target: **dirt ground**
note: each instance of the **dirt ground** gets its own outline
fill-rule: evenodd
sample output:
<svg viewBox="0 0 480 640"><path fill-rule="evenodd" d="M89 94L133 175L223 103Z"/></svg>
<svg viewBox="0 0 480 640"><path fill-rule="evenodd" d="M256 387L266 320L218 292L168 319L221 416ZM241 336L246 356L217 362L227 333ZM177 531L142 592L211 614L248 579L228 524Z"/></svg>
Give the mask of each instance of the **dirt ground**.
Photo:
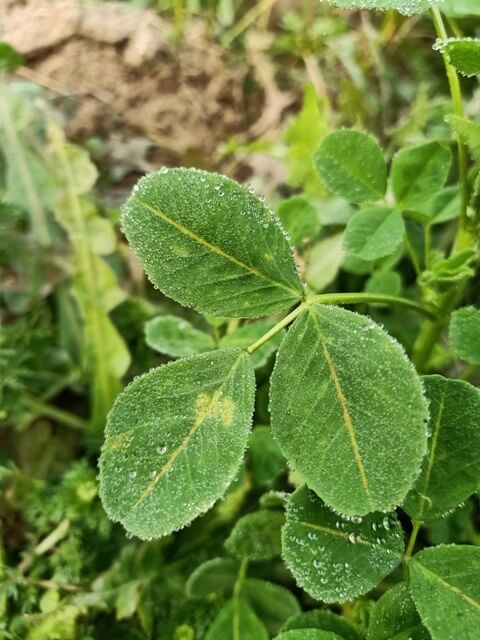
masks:
<svg viewBox="0 0 480 640"><path fill-rule="evenodd" d="M1 37L25 55L25 64L18 74L50 90L56 105L65 114L67 135L81 141L93 136L102 138L104 152L118 171L147 171L161 164L193 164L211 169L218 166L217 147L234 134L244 140L267 134L278 127L294 98L287 92L278 89L274 75L264 55L268 44L259 33L248 38L247 57L228 52L216 41L204 22L189 21L182 38L175 44L170 25L153 11L139 10L113 3L83 4L73 0L4 0L0 9ZM245 89L247 76L253 80L254 91Z"/></svg>

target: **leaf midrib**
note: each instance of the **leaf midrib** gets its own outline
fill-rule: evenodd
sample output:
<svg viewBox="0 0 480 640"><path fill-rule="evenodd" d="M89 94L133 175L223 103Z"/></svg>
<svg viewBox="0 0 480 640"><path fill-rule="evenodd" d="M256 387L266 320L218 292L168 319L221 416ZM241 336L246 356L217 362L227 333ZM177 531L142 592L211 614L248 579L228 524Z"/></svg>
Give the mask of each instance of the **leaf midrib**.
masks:
<svg viewBox="0 0 480 640"><path fill-rule="evenodd" d="M364 180L361 176L355 174L351 168L346 165L339 163L335 156L334 156L322 149L321 152L328 160L334 164L346 174L350 177L357 182L370 193L381 199L384 195L383 189L379 191L371 185L368 181Z"/></svg>
<svg viewBox="0 0 480 640"><path fill-rule="evenodd" d="M245 263L234 256L231 255L218 246L212 243L196 233L184 225L171 218L164 212L156 208L141 200L138 200L139 204L151 213L179 231L197 243L205 247L214 253L221 256L237 266L242 268L250 274L265 280L275 287L279 287L287 291L291 294L293 293L296 298L300 300L300 291L273 279L263 273L254 267Z"/></svg>
<svg viewBox="0 0 480 640"><path fill-rule="evenodd" d="M363 490L371 507L371 498L368 478L361 454L354 426L349 412L346 398L344 394L332 359L321 330L317 315L315 310L313 310L313 318L315 326L317 329L322 347L323 354L333 382L340 407L342 410L343 422L349 436L355 463L358 469Z"/></svg>
<svg viewBox="0 0 480 640"><path fill-rule="evenodd" d="M221 395L223 389L235 371L238 365L245 353L241 352L236 359L219 387L212 395L205 412L201 413L194 421L192 426L186 435L180 443L171 453L166 461L152 479L136 501L132 507L132 511L138 508L152 491L161 479L172 467L175 461L178 457L187 447L193 438L195 434L205 421L205 416L208 416L210 408L216 403Z"/></svg>
<svg viewBox="0 0 480 640"><path fill-rule="evenodd" d="M430 570L426 567L418 560L417 561L413 560L418 569L419 569L429 576L430 576L437 582L453 593L461 598L470 605L474 608L480 611L480 602L479 602L465 593L459 588L451 584L442 578L436 573Z"/></svg>
<svg viewBox="0 0 480 640"><path fill-rule="evenodd" d="M429 488L435 459L435 456L438 445L439 434L444 410L445 400L445 392L444 392L440 401L440 404L434 429L432 435L431 449L426 473L422 491L420 495L421 499L421 505L419 511L418 518L420 519L424 516L426 502L425 497L428 497L427 492ZM430 498L427 499L431 502Z"/></svg>

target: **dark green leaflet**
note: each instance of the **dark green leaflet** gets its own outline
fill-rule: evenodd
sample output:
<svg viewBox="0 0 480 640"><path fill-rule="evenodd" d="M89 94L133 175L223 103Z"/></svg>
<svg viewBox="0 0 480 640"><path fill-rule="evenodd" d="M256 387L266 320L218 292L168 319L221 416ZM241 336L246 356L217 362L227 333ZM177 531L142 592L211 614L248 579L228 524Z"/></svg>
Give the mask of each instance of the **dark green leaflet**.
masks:
<svg viewBox="0 0 480 640"><path fill-rule="evenodd" d="M410 584L412 596L423 622L432 635L433 640L478 640L480 627L480 548L471 546L455 545L445 545L424 550L414 556L410 566Z"/></svg>
<svg viewBox="0 0 480 640"><path fill-rule="evenodd" d="M271 383L271 409L273 434L291 466L300 472L309 486L335 510L351 515L364 515L373 511L388 511L401 503L419 472L421 461L426 451L427 435L426 429L427 407L420 380L399 344L369 318L338 308L313 304L299 316L288 332L279 349Z"/></svg>
<svg viewBox="0 0 480 640"><path fill-rule="evenodd" d="M349 601L371 590L399 564L404 549L403 532L395 516L376 513L363 518L339 515L330 509L311 491L304 486L296 490L288 502L286 523L283 530L282 538L283 558L299 585L315 598L330 603Z"/></svg>
<svg viewBox="0 0 480 640"><path fill-rule="evenodd" d="M118 398L110 414L106 430L106 438L100 461L101 495L105 509L112 519L120 521L129 532L143 538L159 537L182 527L212 506L224 493L237 472L247 443L254 403L254 374L249 355L236 348L226 348L210 353L193 356L155 369L133 381Z"/></svg>
<svg viewBox="0 0 480 640"><path fill-rule="evenodd" d="M407 583L399 583L390 589L379 598L372 610L370 617L368 629L368 640L430 640L430 635L422 623L410 594Z"/></svg>
<svg viewBox="0 0 480 640"><path fill-rule="evenodd" d="M404 508L413 519L420 521L432 519L445 514L459 505L480 488L480 391L467 382L449 379L442 376L434 375L424 377L426 393L430 403L430 414L429 427L431 434L428 453L423 463L422 471L413 488L406 498Z"/></svg>
<svg viewBox="0 0 480 640"><path fill-rule="evenodd" d="M291 249L277 216L255 195L235 182L223 176L193 169L165 169L141 179L126 204L122 218L122 225L128 239L152 282L168 296L186 306L191 306L204 313L229 317L255 317L269 314L292 305L303 296L303 287L298 277Z"/></svg>
<svg viewBox="0 0 480 640"><path fill-rule="evenodd" d="M314 164L321 178L330 191L353 202L374 201L384 197L386 186L386 178L387 172L383 153L377 142L372 136L356 130L344 129L332 133L325 137L314 156Z"/></svg>
<svg viewBox="0 0 480 640"><path fill-rule="evenodd" d="M206 635L205 640L268 640L268 635L265 627L254 612L249 604L242 598L235 597L226 604L221 610Z"/></svg>

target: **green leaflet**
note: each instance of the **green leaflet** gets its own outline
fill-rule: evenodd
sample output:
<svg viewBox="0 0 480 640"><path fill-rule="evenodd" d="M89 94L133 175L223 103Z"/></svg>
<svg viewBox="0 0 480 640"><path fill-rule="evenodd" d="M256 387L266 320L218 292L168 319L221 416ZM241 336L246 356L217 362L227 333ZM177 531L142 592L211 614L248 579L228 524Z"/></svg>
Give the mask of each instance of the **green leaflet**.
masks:
<svg viewBox="0 0 480 640"><path fill-rule="evenodd" d="M428 520L445 514L456 507L480 488L480 391L467 382L449 379L442 376L434 375L424 377L426 393L430 406L429 428L431 433L429 444L429 451L423 463L422 471L413 488L406 498L404 508L413 519L419 521Z"/></svg>
<svg viewBox="0 0 480 640"><path fill-rule="evenodd" d="M439 5L444 14L453 17L462 17L467 16L480 15L480 5L477 0L445 0Z"/></svg>
<svg viewBox="0 0 480 640"><path fill-rule="evenodd" d="M391 184L398 208L405 210L417 210L421 212L426 208L431 197L444 186L449 173L452 160L452 155L449 148L436 141L403 149L394 156L391 171Z"/></svg>
<svg viewBox="0 0 480 640"><path fill-rule="evenodd" d="M195 354L213 350L215 346L213 339L210 335L193 327L192 324L183 318L169 315L165 315L156 317L148 321L145 326L146 343L152 348L166 355L176 358L188 357Z"/></svg>
<svg viewBox="0 0 480 640"><path fill-rule="evenodd" d="M330 3L341 8L350 9L354 8L359 9L366 9L387 10L394 9L405 15L421 14L429 10L432 5L439 4L442 0L329 0Z"/></svg>
<svg viewBox="0 0 480 640"><path fill-rule="evenodd" d="M316 609L310 611L302 612L290 618L282 628L283 632L296 629L318 629L335 633L344 640L359 640L363 637L360 632L354 625L344 618L327 609Z"/></svg>
<svg viewBox="0 0 480 640"><path fill-rule="evenodd" d="M256 512L250 513L240 518L236 523L225 543L226 549L233 555L240 559L246 557L254 561L267 560L280 555L281 551L281 541L280 534L281 528L284 522L284 514L281 512L273 512L266 510L261 510Z"/></svg>
<svg viewBox="0 0 480 640"><path fill-rule="evenodd" d="M299 585L313 597L331 603L349 601L371 590L400 563L404 547L403 532L395 515L370 514L364 518L339 515L330 509L310 490L303 486L295 491L287 505L286 521L282 534L283 558Z"/></svg>
<svg viewBox="0 0 480 640"><path fill-rule="evenodd" d="M345 254L343 246L344 240L344 231L323 238L315 243L309 253L308 264L305 277L308 285L315 291L321 291L334 281L345 258Z"/></svg>
<svg viewBox="0 0 480 640"><path fill-rule="evenodd" d="M402 242L405 231L404 221L400 212L386 207L377 207L362 210L354 215L348 222L345 238L345 247L350 254L363 260L372 261L393 254Z"/></svg>
<svg viewBox="0 0 480 640"><path fill-rule="evenodd" d="M457 218L459 214L461 198L458 185L454 185L446 188L437 193L429 202L424 212L428 218L427 222L431 225L437 225L451 220Z"/></svg>
<svg viewBox="0 0 480 640"><path fill-rule="evenodd" d="M271 485L278 475L286 469L286 465L285 460L275 440L273 439L270 427L259 425L254 428L250 436L249 441L248 456L249 464L255 485L260 486L266 486Z"/></svg>
<svg viewBox="0 0 480 640"><path fill-rule="evenodd" d="M476 365L480 365L480 309L470 306L454 311L451 317L449 328L449 342L451 347L455 354L466 362Z"/></svg>
<svg viewBox="0 0 480 640"><path fill-rule="evenodd" d="M280 346L272 377L270 402L273 434L290 465L301 473L306 483L330 506L341 513L352 515L364 515L373 511L389 511L402 502L419 472L421 461L426 451L426 429L427 407L420 380L399 344L369 318L341 309L327 306L313 305L300 314Z"/></svg>
<svg viewBox="0 0 480 640"><path fill-rule="evenodd" d="M422 625L420 617L415 607L406 583L401 583L396 585L383 594L375 604L371 613L368 629L368 640L429 640L430 636L426 628Z"/></svg>
<svg viewBox="0 0 480 640"><path fill-rule="evenodd" d="M478 164L480 164L480 125L471 121L471 120L457 116L453 114L449 114L445 118L446 121L468 148L473 159Z"/></svg>
<svg viewBox="0 0 480 640"><path fill-rule="evenodd" d="M243 598L232 598L220 611L206 635L205 640L268 640L268 635L266 629L248 603Z"/></svg>
<svg viewBox="0 0 480 640"><path fill-rule="evenodd" d="M164 169L140 179L123 211L122 225L128 239L153 284L169 297L186 306L191 306L201 312L229 317L252 317L265 315L290 306L302 297L303 289L298 277L290 246L276 215L253 193L226 177L204 171L189 169Z"/></svg>
<svg viewBox="0 0 480 640"><path fill-rule="evenodd" d="M283 201L278 208L278 214L281 221L286 230L289 235L294 246L300 246L306 241L310 240L316 236L320 229L320 221L315 208L305 197L299 196L295 196Z"/></svg>
<svg viewBox="0 0 480 640"><path fill-rule="evenodd" d="M239 563L235 560L228 558L213 558L198 566L189 577L186 584L186 592L189 597L194 598L204 598L212 593L221 594L224 592L232 592L239 570Z"/></svg>
<svg viewBox="0 0 480 640"><path fill-rule="evenodd" d="M328 631L324 631L316 629L301 629L299 630L293 630L287 631L276 637L275 640L342 640L342 638L336 634Z"/></svg>
<svg viewBox="0 0 480 640"><path fill-rule="evenodd" d="M313 85L307 82L304 92L302 109L296 117L290 120L284 138L285 142L288 146L286 161L288 167L289 177L288 183L294 186L301 186L307 195L318 196L325 196L325 191L312 164L312 157L317 147L328 131L329 107L328 97L319 98Z"/></svg>
<svg viewBox="0 0 480 640"><path fill-rule="evenodd" d="M374 201L384 197L386 188L386 166L382 151L377 142L371 135L355 130L345 129L331 133L325 137L314 156L314 164L322 180L330 191L353 202Z"/></svg>
<svg viewBox="0 0 480 640"><path fill-rule="evenodd" d="M280 626L290 617L297 615L300 611L300 607L296 598L285 588L273 583L263 580L252 578L246 579L242 589L243 596L247 598L252 608L262 621L272 635L279 632Z"/></svg>
<svg viewBox="0 0 480 640"><path fill-rule="evenodd" d="M480 74L480 40L471 38L449 38L448 40L439 43L437 48L447 54L451 63L463 76L470 77Z"/></svg>
<svg viewBox="0 0 480 640"><path fill-rule="evenodd" d="M480 548L463 545L446 545L424 550L414 556L410 564L410 585L412 596L423 622L430 632L434 640L478 640L480 625Z"/></svg>
<svg viewBox="0 0 480 640"><path fill-rule="evenodd" d="M247 442L254 402L254 375L249 356L239 349L226 348L214 352L195 356L162 366L134 380L119 396L109 416L100 462L101 497L106 511L113 520L120 521L127 531L143 539L162 536L181 528L213 505L225 492L237 472Z"/></svg>
<svg viewBox="0 0 480 640"><path fill-rule="evenodd" d="M399 296L402 286L402 282L400 274L394 271L379 271L371 276L367 282L364 290L369 293L376 294Z"/></svg>
<svg viewBox="0 0 480 640"><path fill-rule="evenodd" d="M164 315L152 319L146 323L145 329L146 341L148 345L159 352L174 358L181 358L213 350L216 346L213 338L207 333L197 329L189 322L183 318L169 315ZM274 321L265 319L243 325L224 335L219 342L219 347L236 347L245 348L256 341L275 325ZM270 355L278 348L284 333L280 332L254 352L251 356L254 367L258 368L265 365Z"/></svg>
<svg viewBox="0 0 480 640"><path fill-rule="evenodd" d="M423 272L419 279L419 285L424 286L435 287L442 291L447 286L453 282L459 282L475 275L475 271L474 266L477 261L477 256L474 250L467 249L459 252L447 258L441 259L435 262L430 269Z"/></svg>

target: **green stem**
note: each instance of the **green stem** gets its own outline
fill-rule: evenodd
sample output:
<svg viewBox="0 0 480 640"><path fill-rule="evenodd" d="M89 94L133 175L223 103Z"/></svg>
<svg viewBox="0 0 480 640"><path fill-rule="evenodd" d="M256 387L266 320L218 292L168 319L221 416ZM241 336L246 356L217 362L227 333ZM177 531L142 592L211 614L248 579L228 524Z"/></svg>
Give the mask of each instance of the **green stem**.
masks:
<svg viewBox="0 0 480 640"><path fill-rule="evenodd" d="M433 321L436 317L436 313L432 310L414 301L408 299L395 296L387 295L363 293L336 293L334 294L322 294L314 296L313 300L322 304L355 304L359 303L374 304L386 304L406 307L420 313Z"/></svg>
<svg viewBox="0 0 480 640"><path fill-rule="evenodd" d="M423 325L413 348L412 360L416 366L418 371L422 372L427 365L435 345L439 339L452 311L464 294L465 286L459 288L455 287L445 294L441 302L438 307L437 318L433 321L428 321Z"/></svg>
<svg viewBox="0 0 480 640"><path fill-rule="evenodd" d="M289 324L304 310L306 306L305 304L302 304L297 307L289 314L278 323L258 340L247 348L247 352L251 354L259 348Z"/></svg>
<svg viewBox="0 0 480 640"><path fill-rule="evenodd" d="M22 561L17 568L18 573L23 574L29 570L36 558L43 555L49 551L61 541L68 534L70 527L70 522L68 519L64 519L39 543L35 547Z"/></svg>
<svg viewBox="0 0 480 640"><path fill-rule="evenodd" d="M49 417L53 419L57 422L76 429L83 430L88 427L87 421L67 411L61 409L29 395L26 399L29 405L37 414Z"/></svg>
<svg viewBox="0 0 480 640"><path fill-rule="evenodd" d="M469 236L465 231L468 225L467 213L467 209L469 197L468 174L468 159L466 149L460 137L457 134L459 168L459 172L461 187L461 206L460 227L462 231L457 237L456 248L458 250L464 248L464 243ZM464 111L460 81L457 73L455 69L451 64L447 53L442 51L443 58L450 89L453 109L455 115L464 118ZM431 8L432 19L438 38L443 41L448 40L448 34L446 30L440 10L436 7Z"/></svg>
<svg viewBox="0 0 480 640"><path fill-rule="evenodd" d="M280 331L294 321L299 314L310 304L316 302L322 304L333 305L337 304L342 305L356 304L359 303L363 304L367 303L403 306L422 314L431 320L435 320L437 317L434 311L420 304L408 299L395 296L377 294L359 293L335 293L331 294L319 294L308 298L306 302L302 303L254 343L247 348L247 352L251 354L262 346Z"/></svg>
<svg viewBox="0 0 480 640"><path fill-rule="evenodd" d="M241 562L237 579L235 583L233 593L233 597L238 599L240 596L246 576L247 572L248 564L248 557L243 557Z"/></svg>
<svg viewBox="0 0 480 640"><path fill-rule="evenodd" d="M423 523L419 521L413 521L413 526L412 530L406 550L404 556L403 560L404 578L408 580L408 565L411 558L413 554L413 552L418 535Z"/></svg>

